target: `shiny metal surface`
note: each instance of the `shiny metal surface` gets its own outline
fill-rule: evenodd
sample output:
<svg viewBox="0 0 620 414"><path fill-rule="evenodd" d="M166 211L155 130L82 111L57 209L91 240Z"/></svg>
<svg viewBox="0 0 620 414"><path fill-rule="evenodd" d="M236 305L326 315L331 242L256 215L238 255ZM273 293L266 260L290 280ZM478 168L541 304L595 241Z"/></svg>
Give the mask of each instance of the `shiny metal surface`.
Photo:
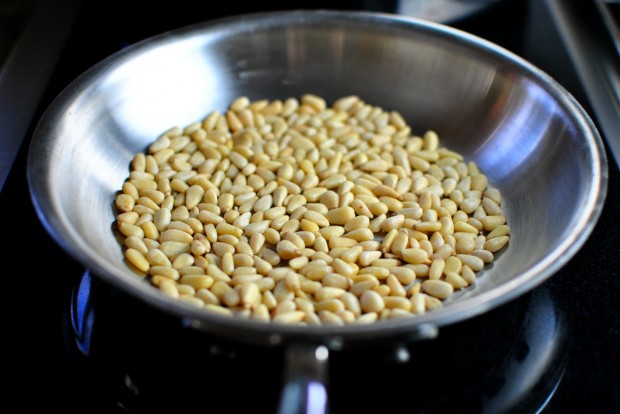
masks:
<svg viewBox="0 0 620 414"><path fill-rule="evenodd" d="M545 3L563 40L593 110L601 132L607 144L616 163L620 166L620 62L618 58L620 53L620 38L615 31L615 23L609 9L614 2L606 2L594 1L590 4L586 3L582 4L555 0L546 0ZM589 10L595 12L588 14L588 6L598 5L599 10ZM592 14L594 18L586 18Z"/></svg>
<svg viewBox="0 0 620 414"><path fill-rule="evenodd" d="M323 345L296 344L289 347L285 352L286 370L284 380L284 385L277 414L325 413L328 409L327 372L329 349Z"/></svg>
<svg viewBox="0 0 620 414"><path fill-rule="evenodd" d="M360 341L384 340L388 337L432 337L440 327L484 312L537 286L566 263L586 241L602 210L607 184L607 163L601 139L590 119L575 100L551 78L517 56L483 40L444 26L411 19L371 13L312 11L241 16L166 33L130 47L101 62L72 83L47 110L34 133L28 159L28 176L33 202L46 229L65 250L98 276L154 306L182 317L188 325L241 340L265 344L285 343L292 340L324 343L332 349ZM400 111L417 133L436 129L444 144L474 160L502 192L513 237L508 247L480 276L475 285L452 297L443 308L415 318L388 321L366 326L326 327L276 326L214 316L167 299L126 267L120 245L112 232L114 195L127 177L130 158L172 125L183 126L202 118L213 109L222 111L235 96L246 95L253 99L295 97L309 92L324 96L329 101L346 94L357 94L369 103Z"/></svg>

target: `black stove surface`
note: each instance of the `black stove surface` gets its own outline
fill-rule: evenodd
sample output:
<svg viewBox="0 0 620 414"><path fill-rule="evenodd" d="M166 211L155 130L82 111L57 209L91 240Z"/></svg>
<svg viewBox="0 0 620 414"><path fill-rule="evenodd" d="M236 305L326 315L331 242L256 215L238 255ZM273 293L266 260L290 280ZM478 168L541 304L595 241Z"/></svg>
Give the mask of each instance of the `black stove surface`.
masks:
<svg viewBox="0 0 620 414"><path fill-rule="evenodd" d="M166 315L142 315L144 308L81 268L52 241L39 222L30 201L25 172L28 139L40 114L65 86L93 64L128 45L161 32L226 15L291 8L286 1L264 1L251 6L223 2L216 12L212 2L158 2L113 0L106 2L83 2L66 46L0 195L0 209L4 224L2 251L5 258L3 312L5 354L1 371L5 385L2 402L20 412L39 411L133 413L169 411L244 412L275 412L282 381L282 355L279 349L254 349L238 344L225 343L183 328ZM466 412L561 413L586 412L595 413L620 412L620 322L618 256L620 199L619 172L610 153L608 196L601 218L586 244L564 268L536 289L510 303L478 317L442 330L437 340L394 347L390 345L334 353L330 360L329 384L331 413L372 411L414 413ZM478 1L482 6L447 23L497 43L527 59L554 77L590 112L588 102L565 49L542 1ZM392 12L411 10L398 1L340 1L338 9ZM335 8L331 2L296 2L295 8Z"/></svg>

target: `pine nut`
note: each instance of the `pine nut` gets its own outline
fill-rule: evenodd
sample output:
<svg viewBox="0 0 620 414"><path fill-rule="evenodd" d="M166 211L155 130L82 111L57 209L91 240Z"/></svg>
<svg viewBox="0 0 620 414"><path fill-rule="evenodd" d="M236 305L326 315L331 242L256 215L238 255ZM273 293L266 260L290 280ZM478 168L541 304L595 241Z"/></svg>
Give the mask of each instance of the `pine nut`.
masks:
<svg viewBox="0 0 620 414"><path fill-rule="evenodd" d="M379 286L379 282L376 278L368 280L364 280L357 282L353 283L349 291L356 296L361 296L364 292L373 288Z"/></svg>
<svg viewBox="0 0 620 414"><path fill-rule="evenodd" d="M350 220L345 223L344 226L345 231L348 232L359 229L364 228L368 228L370 221L368 217L364 216L357 216Z"/></svg>
<svg viewBox="0 0 620 414"><path fill-rule="evenodd" d="M426 311L426 305L424 297L425 296L421 293L416 293L411 296L410 300L411 306L411 312L415 314L420 315L424 314Z"/></svg>
<svg viewBox="0 0 620 414"><path fill-rule="evenodd" d="M510 234L510 228L506 225L500 225L495 228L486 236L487 240L489 240L496 237L505 236L509 236Z"/></svg>
<svg viewBox="0 0 620 414"><path fill-rule="evenodd" d="M407 285L413 282L416 278L416 274L413 269L406 267L402 266L400 267L396 267L390 268L390 273L394 275L399 281L403 285Z"/></svg>
<svg viewBox="0 0 620 414"><path fill-rule="evenodd" d="M461 277L470 285L474 283L475 281L475 273L469 266L465 265L462 268L461 273Z"/></svg>
<svg viewBox="0 0 620 414"><path fill-rule="evenodd" d="M128 261L132 264L139 270L143 272L147 272L150 268L150 264L144 255L139 251L133 248L129 248L125 250L125 255Z"/></svg>
<svg viewBox="0 0 620 414"><path fill-rule="evenodd" d="M499 236L491 238L484 243L484 249L487 251L492 252L496 252L500 250L507 244L509 240L509 236Z"/></svg>
<svg viewBox="0 0 620 414"><path fill-rule="evenodd" d="M304 318L306 314L302 311L289 311L291 312L286 312L275 315L272 320L274 323L295 324L301 322Z"/></svg>
<svg viewBox="0 0 620 414"><path fill-rule="evenodd" d="M395 296L387 296L382 298L387 309L401 309L406 311L410 311L412 306L411 301L405 297Z"/></svg>
<svg viewBox="0 0 620 414"><path fill-rule="evenodd" d="M195 290L203 289L207 289L214 283L214 279L209 276L198 274L188 274L190 275L185 275L179 279L179 283L192 286Z"/></svg>
<svg viewBox="0 0 620 414"><path fill-rule="evenodd" d="M362 315L357 319L356 323L361 324L365 324L374 323L378 318L378 314L375 312L370 312Z"/></svg>
<svg viewBox="0 0 620 414"><path fill-rule="evenodd" d="M381 312L385 307L385 303L382 296L376 292L372 290L365 290L361 295L360 299L360 303L361 307L364 312Z"/></svg>
<svg viewBox="0 0 620 414"><path fill-rule="evenodd" d="M177 288L175 283L169 280L165 280L160 283L159 288L163 293L172 298L175 299L179 298L179 292Z"/></svg>
<svg viewBox="0 0 620 414"><path fill-rule="evenodd" d="M374 261L382 257L382 253L379 251L365 251L360 254L359 258L358 262L359 260L360 265L364 266L368 266Z"/></svg>
<svg viewBox="0 0 620 414"><path fill-rule="evenodd" d="M438 135L432 129L417 137L399 113L364 103L357 95L337 99L330 108L320 96L305 94L299 99L252 101L243 95L232 101L225 113L212 112L199 122L170 129L153 141L145 153L134 154L129 175L115 199L118 232L123 236L126 261L146 276L165 295L217 314L257 320L310 325L337 325L372 322L427 312L442 306L441 300L475 282L476 273L509 243L510 231L502 210L501 195L474 163L441 146Z"/></svg>
<svg viewBox="0 0 620 414"><path fill-rule="evenodd" d="M445 281L451 285L455 289L461 289L467 287L468 285L464 278L462 278L459 274L452 272L447 272L445 277Z"/></svg>
<svg viewBox="0 0 620 414"><path fill-rule="evenodd" d="M489 263L493 262L494 258L493 254L490 250L486 249L475 249L477 250L473 250L470 254L479 258L483 260L484 263Z"/></svg>
<svg viewBox="0 0 620 414"><path fill-rule="evenodd" d="M192 286L186 285L181 285L177 284L176 286L180 296L194 296L196 292L195 290Z"/></svg>
<svg viewBox="0 0 620 414"><path fill-rule="evenodd" d="M486 231L491 231L500 226L505 224L506 220L507 219L503 216L499 215L491 215L484 217L479 221L481 221L483 226Z"/></svg>
<svg viewBox="0 0 620 414"><path fill-rule="evenodd" d="M438 280L427 280L422 283L422 290L426 293L435 297L442 300L448 298L452 294L454 289L452 285L444 281Z"/></svg>
<svg viewBox="0 0 620 414"><path fill-rule="evenodd" d="M403 249L401 253L404 260L409 263L416 264L421 264L426 263L429 259L428 254L425 250L418 248L412 248L408 249Z"/></svg>
<svg viewBox="0 0 620 414"><path fill-rule="evenodd" d="M348 206L346 207L342 207L336 208L328 212L325 217L328 221L330 225L343 225L354 218L355 218L355 212L353 208Z"/></svg>
<svg viewBox="0 0 620 414"><path fill-rule="evenodd" d="M347 291L343 289L333 287L320 287L314 294L315 298L319 301L326 300L324 299L338 298Z"/></svg>

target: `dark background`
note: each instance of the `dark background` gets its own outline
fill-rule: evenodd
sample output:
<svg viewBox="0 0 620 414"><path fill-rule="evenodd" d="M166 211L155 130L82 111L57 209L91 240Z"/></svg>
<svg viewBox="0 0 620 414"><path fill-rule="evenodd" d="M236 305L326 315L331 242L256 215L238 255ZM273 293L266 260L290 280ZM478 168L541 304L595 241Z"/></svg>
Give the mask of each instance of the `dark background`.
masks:
<svg viewBox="0 0 620 414"><path fill-rule="evenodd" d="M260 412L274 409L280 388L282 364L279 350L252 350L236 344L215 345L203 338L188 346L196 335L180 328L174 321L144 311L130 299L94 278L90 290L92 298L85 312L76 315L73 293L84 271L53 243L38 221L31 205L25 178L27 142L38 117L64 87L91 66L116 51L157 33L232 14L292 8L287 1L261 1L249 6L230 2L213 2L113 0L105 2L85 1L4 188L0 194L0 215L4 224L1 246L4 257L2 311L4 350L2 357L3 404L23 407L14 412L39 410L69 412L151 412L158 408L220 412L218 405L233 413L254 407ZM603 214L587 243L565 267L537 289L512 303L440 334L441 342L423 345L421 351L444 358L441 364L418 360L403 367L384 361L385 348L365 349L334 357L331 375L334 412L348 411L350 401L356 409L392 407L392 412L480 412L485 401L511 379L488 373L503 364L501 354L521 353L517 360L525 360L529 350L513 346L514 338L524 333L520 327L539 309L531 304L545 300L557 320L553 360L560 382L544 411L556 413L577 412L603 413L620 411L620 331L618 256L619 179L617 166L609 153L609 190ZM572 93L596 121L561 40L542 1L497 1L481 12L447 23L487 39L520 55L550 74ZM352 1L334 2L295 2L295 8L332 8L392 12L398 1ZM541 400L515 406L512 412L536 412ZM550 392L548 384L523 393L527 396ZM14 34L28 13L16 16ZM455 396L453 388L467 391L467 397ZM152 334L160 328L171 335ZM381 378L364 376L365 369Z"/></svg>

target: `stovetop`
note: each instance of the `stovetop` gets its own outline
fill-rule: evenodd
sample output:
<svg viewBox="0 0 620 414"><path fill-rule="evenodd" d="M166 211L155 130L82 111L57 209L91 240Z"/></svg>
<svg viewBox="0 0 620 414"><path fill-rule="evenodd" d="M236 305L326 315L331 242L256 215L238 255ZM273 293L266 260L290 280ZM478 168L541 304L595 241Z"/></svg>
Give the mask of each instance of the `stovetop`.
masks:
<svg viewBox="0 0 620 414"><path fill-rule="evenodd" d="M132 43L164 31L226 15L290 8L287 1L266 1L249 6L223 2L216 12L212 3L123 1L83 2L77 12L75 22L38 105L0 195L0 208L4 226L2 248L5 258L3 312L5 354L1 374L6 385L3 404L23 407L20 411L140 413L167 410L178 412L198 410L213 412L275 411L282 381L282 355L279 349L255 349L239 344L225 343L181 327L172 317L141 318L142 307L80 267L53 242L39 222L30 201L25 172L28 139L42 111L67 84L98 61ZM620 411L620 322L618 258L620 195L618 168L610 151L608 196L600 220L586 244L566 266L535 290L493 311L441 331L438 340L420 343L357 349L330 355L329 387L332 412L488 412L577 412L604 413ZM597 116L548 8L541 1L369 1L341 1L339 9L425 14L423 17L448 19L446 23L493 41L534 63L561 83L598 122ZM298 2L296 8L335 8L330 2Z"/></svg>

